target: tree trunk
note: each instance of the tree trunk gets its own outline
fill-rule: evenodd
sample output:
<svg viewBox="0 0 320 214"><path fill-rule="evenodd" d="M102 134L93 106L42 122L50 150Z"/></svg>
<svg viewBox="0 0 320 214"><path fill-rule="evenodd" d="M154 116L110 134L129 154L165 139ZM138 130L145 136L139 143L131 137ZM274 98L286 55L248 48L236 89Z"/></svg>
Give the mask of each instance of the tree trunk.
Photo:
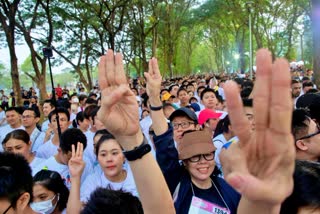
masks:
<svg viewBox="0 0 320 214"><path fill-rule="evenodd" d="M313 63L314 77L315 83L319 88L320 84L320 1L318 0L313 0L311 1L312 5L312 15L313 35L313 48L314 52L313 59Z"/></svg>

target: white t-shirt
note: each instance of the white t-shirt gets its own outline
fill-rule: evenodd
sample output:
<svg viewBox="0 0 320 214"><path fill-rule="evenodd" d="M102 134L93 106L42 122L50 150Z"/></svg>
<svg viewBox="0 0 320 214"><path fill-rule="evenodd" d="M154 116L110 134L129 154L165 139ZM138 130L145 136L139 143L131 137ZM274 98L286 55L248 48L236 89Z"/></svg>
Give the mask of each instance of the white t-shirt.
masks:
<svg viewBox="0 0 320 214"><path fill-rule="evenodd" d="M42 169L45 169L58 172L64 180L65 185L70 189L71 187L70 173L69 172L68 166L57 162L54 156L51 157L41 164L38 165L38 170L35 174Z"/></svg>
<svg viewBox="0 0 320 214"><path fill-rule="evenodd" d="M47 160L45 159L39 158L35 156L33 160L29 165L32 170L32 176L33 176L38 172L44 168L41 168L42 163L43 163Z"/></svg>
<svg viewBox="0 0 320 214"><path fill-rule="evenodd" d="M5 111L1 111L0 114L0 122L3 121L3 123L0 123L0 127L2 127L6 125L7 125Z"/></svg>
<svg viewBox="0 0 320 214"><path fill-rule="evenodd" d="M21 126L17 128L13 128L9 125L7 125L0 128L0 145L8 133L12 132L12 131L20 129L24 130L26 129L22 126ZM2 144L0 147L0 152L4 151L3 150Z"/></svg>
<svg viewBox="0 0 320 214"><path fill-rule="evenodd" d="M49 123L50 123L48 119L46 120L42 123L41 130L42 132L46 132L48 128Z"/></svg>
<svg viewBox="0 0 320 214"><path fill-rule="evenodd" d="M50 140L40 146L39 147L35 153L37 157L47 159L53 156L58 153L58 148L60 147L52 143L52 140Z"/></svg>
<svg viewBox="0 0 320 214"><path fill-rule="evenodd" d="M88 131L84 133L87 139L87 145L84 151L84 156L90 161L92 165L95 163L96 159L96 155L94 153L93 138L95 134L96 133L94 133L89 130Z"/></svg>
<svg viewBox="0 0 320 214"><path fill-rule="evenodd" d="M82 203L83 202L87 202L89 199L92 192L93 192L99 187L105 188L110 187L110 189L115 190L119 190L121 189L125 191L130 193L135 196L138 196L138 193L130 167L126 167L127 175L126 179L123 181L118 183L109 181L105 176L103 172L102 171L89 175L81 186L80 195Z"/></svg>

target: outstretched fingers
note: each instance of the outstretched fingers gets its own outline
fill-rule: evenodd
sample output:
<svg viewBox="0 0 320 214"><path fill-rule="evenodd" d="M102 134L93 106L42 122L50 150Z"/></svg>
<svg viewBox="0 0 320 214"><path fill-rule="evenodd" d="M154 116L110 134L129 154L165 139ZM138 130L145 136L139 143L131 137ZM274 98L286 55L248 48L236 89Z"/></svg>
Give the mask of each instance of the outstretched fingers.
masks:
<svg viewBox="0 0 320 214"><path fill-rule="evenodd" d="M127 81L124 69L123 62L123 57L121 53L116 53L115 58L115 83L118 85L122 84L126 84L127 82Z"/></svg>
<svg viewBox="0 0 320 214"><path fill-rule="evenodd" d="M228 81L225 85L224 87L226 98L228 112L232 126L233 129L235 133L238 137L241 145L244 145L249 142L250 136L250 130L251 130L249 122L247 118L244 113L244 110L241 98L239 93L239 89L236 83L231 81Z"/></svg>

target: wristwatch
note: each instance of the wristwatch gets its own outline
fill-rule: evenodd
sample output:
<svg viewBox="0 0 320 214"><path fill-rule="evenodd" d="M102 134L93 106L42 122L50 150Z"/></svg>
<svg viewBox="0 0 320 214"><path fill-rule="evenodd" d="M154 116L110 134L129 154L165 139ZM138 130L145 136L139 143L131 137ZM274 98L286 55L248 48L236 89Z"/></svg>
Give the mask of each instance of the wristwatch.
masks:
<svg viewBox="0 0 320 214"><path fill-rule="evenodd" d="M141 145L137 147L136 147L132 150L128 151L124 151L123 153L127 160L130 161L134 161L138 159L140 159L146 154L151 151L151 147L148 143L145 137L143 137L143 141Z"/></svg>

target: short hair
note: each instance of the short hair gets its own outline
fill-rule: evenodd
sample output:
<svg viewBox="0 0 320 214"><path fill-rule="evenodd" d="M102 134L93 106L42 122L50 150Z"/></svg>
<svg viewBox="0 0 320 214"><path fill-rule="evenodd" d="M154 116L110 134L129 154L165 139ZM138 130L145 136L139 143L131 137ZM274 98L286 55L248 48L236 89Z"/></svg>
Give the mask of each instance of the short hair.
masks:
<svg viewBox="0 0 320 214"><path fill-rule="evenodd" d="M253 107L253 99L242 99L243 106L246 107Z"/></svg>
<svg viewBox="0 0 320 214"><path fill-rule="evenodd" d="M79 102L84 100L84 99L88 98L87 95L83 94L80 94L78 98L79 98Z"/></svg>
<svg viewBox="0 0 320 214"><path fill-rule="evenodd" d="M91 104L97 105L98 103L98 101L92 98L88 97L85 102L85 104L86 104L93 105Z"/></svg>
<svg viewBox="0 0 320 214"><path fill-rule="evenodd" d="M49 121L51 124L52 116L57 114L59 113L62 113L66 115L69 122L70 118L70 116L69 111L65 108L61 107L57 107L57 108L50 112L48 116Z"/></svg>
<svg viewBox="0 0 320 214"><path fill-rule="evenodd" d="M304 82L302 85L303 88L308 87L313 87L313 83L309 81L308 82Z"/></svg>
<svg viewBox="0 0 320 214"><path fill-rule="evenodd" d="M29 134L24 130L20 129L19 129L12 131L7 134L2 142L2 145L6 144L10 139L15 139L20 140L27 144L29 144L30 140Z"/></svg>
<svg viewBox="0 0 320 214"><path fill-rule="evenodd" d="M301 82L295 79L294 79L292 80L291 81L291 85L298 83L299 83Z"/></svg>
<svg viewBox="0 0 320 214"><path fill-rule="evenodd" d="M179 85L178 84L174 84L170 86L169 86L168 90L170 91L168 92L171 92L174 86L175 88L175 86L179 87Z"/></svg>
<svg viewBox="0 0 320 214"><path fill-rule="evenodd" d="M0 198L7 199L15 210L16 206L16 202L22 194L26 192L30 194L30 199L29 204L32 200L32 193L33 183L32 178L31 169L28 162L23 156L16 154L4 152L5 153L0 153Z"/></svg>
<svg viewBox="0 0 320 214"><path fill-rule="evenodd" d="M18 113L19 114L21 114L21 110L17 107L10 107L6 109L5 112L6 113L10 111L14 111Z"/></svg>
<svg viewBox="0 0 320 214"><path fill-rule="evenodd" d="M203 86L199 86L197 89L197 93L199 96L199 92L201 89L205 89L207 87Z"/></svg>
<svg viewBox="0 0 320 214"><path fill-rule="evenodd" d="M209 93L210 92L214 93L217 98L217 94L216 91L211 88L206 88L201 92L200 97L201 101L202 100L205 93Z"/></svg>
<svg viewBox="0 0 320 214"><path fill-rule="evenodd" d="M320 185L319 181L320 179L320 167L319 163L310 161L303 161L299 160L301 161L296 161L294 175L293 174L294 186L293 191L289 197L282 203L281 207L280 214L294 213L298 213L299 208L304 207L309 207L315 209L315 210L320 208Z"/></svg>
<svg viewBox="0 0 320 214"><path fill-rule="evenodd" d="M76 118L72 121L72 125L75 129L76 128L79 126L79 121L81 122L85 121L83 120L87 118L84 117L84 113L85 112L81 111L76 114Z"/></svg>
<svg viewBox="0 0 320 214"><path fill-rule="evenodd" d="M139 199L131 194L122 190L113 190L105 188L97 188L90 196L89 200L80 214L104 214L107 209L109 214L143 214L143 210L142 205Z"/></svg>
<svg viewBox="0 0 320 214"><path fill-rule="evenodd" d="M32 111L33 112L35 117L39 118L40 116L40 110L39 112L38 108L25 108L23 111L23 112L29 110L27 111Z"/></svg>
<svg viewBox="0 0 320 214"><path fill-rule="evenodd" d="M66 207L69 195L69 191L67 187L65 186L64 181L59 173L49 170L42 170L37 173L36 174L33 179L34 184L38 184L55 193L55 194L59 194L59 201L57 202L57 206L59 210L59 211L63 211Z"/></svg>
<svg viewBox="0 0 320 214"><path fill-rule="evenodd" d="M99 135L111 134L108 130L104 129L100 129L102 130L97 130L94 136L95 138L98 134Z"/></svg>
<svg viewBox="0 0 320 214"><path fill-rule="evenodd" d="M83 144L83 149L85 149L87 145L87 139L85 135L84 135L82 131L76 128L69 128L61 134L60 141L60 148L62 151L65 154L72 151L72 145L74 145L76 150L77 147L77 143L79 142Z"/></svg>
<svg viewBox="0 0 320 214"><path fill-rule="evenodd" d="M84 116L86 119L90 119L94 120L94 116L96 115L97 111L96 109L99 108L97 105L89 105L91 106L87 106L84 111Z"/></svg>
<svg viewBox="0 0 320 214"><path fill-rule="evenodd" d="M252 92L253 89L249 87L242 89L240 93L241 98L244 99L248 98Z"/></svg>
<svg viewBox="0 0 320 214"><path fill-rule="evenodd" d="M181 91L185 91L187 94L187 90L183 87L180 87L177 92L177 95L178 97Z"/></svg>
<svg viewBox="0 0 320 214"><path fill-rule="evenodd" d="M311 118L309 117L309 113L304 109L296 109L293 111L292 118L292 133L294 137L295 141L300 138L304 136L308 133L308 129L310 122Z"/></svg>
<svg viewBox="0 0 320 214"><path fill-rule="evenodd" d="M45 99L43 103L47 103L50 104L51 108L54 108L55 107L54 102L52 99L47 99L46 101Z"/></svg>
<svg viewBox="0 0 320 214"><path fill-rule="evenodd" d="M106 141L111 139L115 139L115 137L111 134L105 134L103 135L102 135L100 139L98 141L95 148L95 152L96 156L98 156L99 150L102 144ZM119 143L119 145L121 149L121 145Z"/></svg>

